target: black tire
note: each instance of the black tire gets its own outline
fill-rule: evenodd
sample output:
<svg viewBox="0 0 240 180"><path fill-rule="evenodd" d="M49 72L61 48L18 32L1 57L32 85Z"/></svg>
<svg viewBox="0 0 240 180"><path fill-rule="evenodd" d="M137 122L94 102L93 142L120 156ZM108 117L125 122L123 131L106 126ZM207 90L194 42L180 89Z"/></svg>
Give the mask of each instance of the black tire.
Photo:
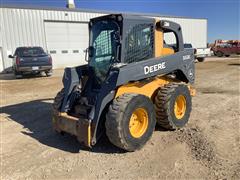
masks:
<svg viewBox="0 0 240 180"><path fill-rule="evenodd" d="M222 53L224 52L218 51L216 53L217 58L218 57L223 57L224 54Z"/></svg>
<svg viewBox="0 0 240 180"><path fill-rule="evenodd" d="M124 94L119 97L113 100L112 104L110 105L109 110L106 116L106 120L105 125L106 129L106 133L111 143L118 147L127 151L134 151L142 148L151 137L155 128L156 122L156 118L153 104L151 100L147 97L143 95L135 94ZM142 135L137 138L132 136L130 132L129 126L130 118L133 112L139 108L143 108L147 113L148 119L148 123L146 129Z"/></svg>
<svg viewBox="0 0 240 180"><path fill-rule="evenodd" d="M64 89L60 90L62 91L59 91L54 99L54 101L52 105L52 112L53 110L52 114L53 112L52 124L53 128L56 133L60 133L62 135L65 133L60 130L62 129L59 129L57 123L56 123L59 111L60 111L61 107L64 97Z"/></svg>
<svg viewBox="0 0 240 180"><path fill-rule="evenodd" d="M230 55L225 55L225 57L230 57Z"/></svg>
<svg viewBox="0 0 240 180"><path fill-rule="evenodd" d="M52 75L52 71L46 71L45 73L47 77L53 76Z"/></svg>
<svg viewBox="0 0 240 180"><path fill-rule="evenodd" d="M22 73L18 72L15 70L14 71L14 75L16 79L20 79L24 77L23 76Z"/></svg>
<svg viewBox="0 0 240 180"><path fill-rule="evenodd" d="M198 62L204 62L205 58L197 58Z"/></svg>
<svg viewBox="0 0 240 180"><path fill-rule="evenodd" d="M154 107L155 105L156 114L157 124L162 127L169 130L174 130L174 129L183 127L188 121L190 116L191 108L192 110L191 96L189 90L187 86L183 84L171 83L168 84L164 86L165 87L160 88L155 98L155 102ZM175 100L181 95L185 98L185 102L186 108L183 115L180 119L176 117L174 110Z"/></svg>
<svg viewBox="0 0 240 180"><path fill-rule="evenodd" d="M52 105L53 111L55 113L60 111L61 107L64 97L64 89L60 90L62 91L59 91L54 99L54 101Z"/></svg>

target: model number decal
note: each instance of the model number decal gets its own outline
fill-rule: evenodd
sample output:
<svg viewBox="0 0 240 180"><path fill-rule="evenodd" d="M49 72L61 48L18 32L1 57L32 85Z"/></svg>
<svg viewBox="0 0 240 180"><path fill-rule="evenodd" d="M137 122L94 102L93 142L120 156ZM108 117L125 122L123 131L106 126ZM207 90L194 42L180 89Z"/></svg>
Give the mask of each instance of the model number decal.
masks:
<svg viewBox="0 0 240 180"><path fill-rule="evenodd" d="M191 58L191 56L189 55L184 55L183 58L183 60L187 60Z"/></svg>
<svg viewBox="0 0 240 180"><path fill-rule="evenodd" d="M155 72L159 70L167 68L166 67L165 62L163 62L158 64L150 66L145 66L144 69L144 73L145 75L150 73Z"/></svg>

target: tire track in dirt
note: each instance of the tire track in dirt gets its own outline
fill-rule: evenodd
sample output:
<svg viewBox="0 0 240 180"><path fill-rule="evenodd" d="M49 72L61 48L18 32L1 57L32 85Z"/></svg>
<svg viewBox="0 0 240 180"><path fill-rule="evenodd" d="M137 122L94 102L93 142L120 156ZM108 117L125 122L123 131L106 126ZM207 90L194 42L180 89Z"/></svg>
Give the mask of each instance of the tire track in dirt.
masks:
<svg viewBox="0 0 240 180"><path fill-rule="evenodd" d="M196 126L197 127L187 127L176 131L173 135L176 139L176 140L182 142L180 143L185 143L189 146L192 157L194 158L201 163L201 164L209 169L209 175L210 177L214 177L214 179L224 179L228 178L233 179L239 179L240 177L240 162L238 161L234 163L235 162L230 162L226 159L223 159L219 157L215 150L215 147L213 143L209 141L200 129L200 128Z"/></svg>

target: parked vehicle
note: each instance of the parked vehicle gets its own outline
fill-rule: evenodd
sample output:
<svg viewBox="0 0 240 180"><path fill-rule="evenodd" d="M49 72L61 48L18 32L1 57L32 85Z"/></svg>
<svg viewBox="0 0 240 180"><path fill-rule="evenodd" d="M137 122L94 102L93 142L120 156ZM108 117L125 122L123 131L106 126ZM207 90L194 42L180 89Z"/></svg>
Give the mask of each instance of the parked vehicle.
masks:
<svg viewBox="0 0 240 180"><path fill-rule="evenodd" d="M232 54L240 54L240 41L228 40L216 40L212 48L210 49L213 51L214 55L220 57L224 57L222 56L228 57Z"/></svg>
<svg viewBox="0 0 240 180"><path fill-rule="evenodd" d="M47 77L52 75L52 59L50 55L49 55L45 52L44 51L42 47L19 47L17 48L16 49L14 55L9 55L8 57L13 59L13 71L15 75L16 78L20 78L21 77L25 74L38 74L42 72L45 72Z"/></svg>
<svg viewBox="0 0 240 180"><path fill-rule="evenodd" d="M200 62L203 62L204 61L206 57L211 56L211 49L209 48L193 48L192 45L193 44L187 43L185 45L184 43L184 48L187 49L194 49L195 59L196 59Z"/></svg>

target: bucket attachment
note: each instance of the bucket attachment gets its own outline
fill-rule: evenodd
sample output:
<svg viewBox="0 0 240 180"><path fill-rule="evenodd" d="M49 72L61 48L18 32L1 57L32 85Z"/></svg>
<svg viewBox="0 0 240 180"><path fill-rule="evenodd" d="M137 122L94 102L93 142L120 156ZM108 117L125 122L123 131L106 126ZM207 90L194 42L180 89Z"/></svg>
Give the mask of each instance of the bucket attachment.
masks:
<svg viewBox="0 0 240 180"><path fill-rule="evenodd" d="M70 134L75 135L80 143L82 143L88 147L92 148L91 147L91 121L87 119L83 119L74 117L69 115L66 113L57 113L53 115L53 120L52 118L53 123L53 127L56 131L61 132L66 132Z"/></svg>

